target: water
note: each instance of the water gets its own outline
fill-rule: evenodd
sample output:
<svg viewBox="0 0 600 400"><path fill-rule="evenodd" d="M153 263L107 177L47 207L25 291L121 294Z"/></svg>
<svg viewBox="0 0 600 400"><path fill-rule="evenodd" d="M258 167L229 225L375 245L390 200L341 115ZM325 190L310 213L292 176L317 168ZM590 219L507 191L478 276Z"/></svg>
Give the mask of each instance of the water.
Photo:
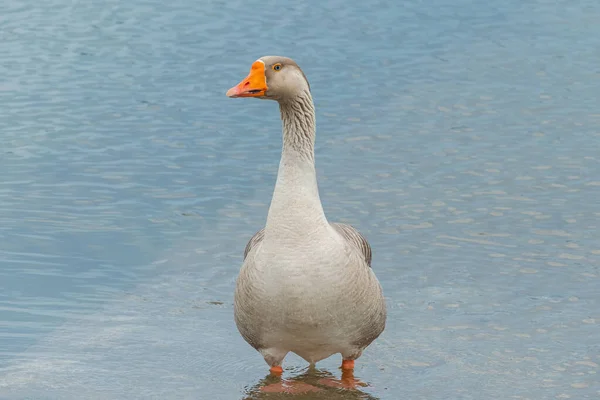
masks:
<svg viewBox="0 0 600 400"><path fill-rule="evenodd" d="M588 399L600 397L600 246L599 69L600 5L594 0L480 2L465 0L283 3L272 1L48 1L5 1L0 8L0 287L0 399L261 399L260 386L270 382L263 359L240 338L232 319L232 290L246 240L264 224L280 153L280 121L275 103L227 99L223 93L245 76L252 62L264 54L293 56L310 79L318 113L317 164L323 203L330 220L352 223L368 237L374 250L373 265L384 287L389 309L388 328L357 363L356 377L370 385L357 392L329 389L297 399ZM285 360L285 378L311 383L321 376L340 377L337 357L320 362L318 372L306 371L304 361L292 355Z"/></svg>

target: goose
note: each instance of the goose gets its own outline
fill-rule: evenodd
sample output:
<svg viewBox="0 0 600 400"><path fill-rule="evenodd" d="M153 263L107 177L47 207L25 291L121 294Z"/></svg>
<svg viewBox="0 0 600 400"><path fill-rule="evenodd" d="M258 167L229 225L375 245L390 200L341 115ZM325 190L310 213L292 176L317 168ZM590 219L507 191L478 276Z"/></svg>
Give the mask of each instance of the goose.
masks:
<svg viewBox="0 0 600 400"><path fill-rule="evenodd" d="M264 228L255 233L246 245L234 293L234 317L237 328L244 340L261 354L275 376L283 373L282 362L289 352L295 353L314 367L316 363L338 353L342 356L342 370L353 370L355 362L367 347L384 331L386 320L386 306L381 285L371 267L371 248L365 237L349 224L331 223L326 218L319 195L316 175L314 149L316 130L314 105L308 80L296 62L289 58L280 56L264 56L253 63L248 76L225 93L230 98L255 98L278 101L283 129L283 147L275 186Z"/></svg>

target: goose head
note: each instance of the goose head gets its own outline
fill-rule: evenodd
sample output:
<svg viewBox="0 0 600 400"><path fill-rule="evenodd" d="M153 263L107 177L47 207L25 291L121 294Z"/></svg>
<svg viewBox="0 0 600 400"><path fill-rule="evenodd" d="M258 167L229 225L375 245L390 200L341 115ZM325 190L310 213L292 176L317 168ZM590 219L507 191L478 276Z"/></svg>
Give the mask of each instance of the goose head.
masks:
<svg viewBox="0 0 600 400"><path fill-rule="evenodd" d="M289 58L280 56L265 56L254 62L247 77L238 84L227 91L226 95L233 98L238 97L253 97L263 99L275 100L281 102L292 99L310 91L310 87L305 75L296 62Z"/></svg>

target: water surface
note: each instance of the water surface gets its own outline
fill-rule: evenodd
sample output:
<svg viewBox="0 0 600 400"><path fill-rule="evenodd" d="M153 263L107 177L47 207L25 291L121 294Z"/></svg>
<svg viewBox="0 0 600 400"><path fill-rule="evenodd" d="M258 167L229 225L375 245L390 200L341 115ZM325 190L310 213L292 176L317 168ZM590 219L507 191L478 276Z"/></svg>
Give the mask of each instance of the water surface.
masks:
<svg viewBox="0 0 600 400"><path fill-rule="evenodd" d="M233 287L247 239L263 225L273 187L281 146L279 114L275 103L225 98L224 92L246 75L252 61L266 54L293 56L309 77L317 109L317 163L322 200L329 219L351 223L367 236L374 250L373 266L384 287L389 309L388 328L357 363L356 377L369 385L358 392L328 389L302 398L355 399L590 399L600 397L600 246L599 69L600 5L594 1L447 1L303 2L285 5L275 1L48 1L9 1L0 6L0 172L0 399L261 399L260 386L270 382L263 359L240 338L232 319ZM318 364L319 371L307 371L304 361L292 355L287 357L285 378L311 383L321 376L340 377L336 356Z"/></svg>

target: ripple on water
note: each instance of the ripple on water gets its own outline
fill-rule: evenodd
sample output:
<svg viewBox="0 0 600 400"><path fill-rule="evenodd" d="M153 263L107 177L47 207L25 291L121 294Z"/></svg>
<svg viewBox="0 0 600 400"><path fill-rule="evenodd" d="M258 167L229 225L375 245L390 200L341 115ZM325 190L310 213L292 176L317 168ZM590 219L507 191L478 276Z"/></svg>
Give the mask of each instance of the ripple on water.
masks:
<svg viewBox="0 0 600 400"><path fill-rule="evenodd" d="M232 291L246 240L264 224L281 150L278 109L273 103L228 100L223 92L247 72L247 64L261 55L256 43L268 43L273 53L294 55L308 75L317 107L318 135L316 149L321 196L329 218L354 224L369 238L374 250L373 266L384 288L390 309L387 330L358 361L356 376L370 385L353 394L329 387L311 397L350 399L591 398L598 395L598 280L600 275L598 130L596 42L600 9L595 1L520 2L513 0L500 3L437 0L433 3L301 2L285 9L263 2L202 3L182 0L167 3L115 2L54 2L30 4L9 1L3 10L0 76L0 171L0 398L114 399L163 398L259 399L267 380L264 360L239 337L232 319ZM288 358L285 377L310 385L322 378L339 378L338 359L324 360L318 372L307 372L298 357ZM249 9L271 23L269 29L238 14Z"/></svg>

